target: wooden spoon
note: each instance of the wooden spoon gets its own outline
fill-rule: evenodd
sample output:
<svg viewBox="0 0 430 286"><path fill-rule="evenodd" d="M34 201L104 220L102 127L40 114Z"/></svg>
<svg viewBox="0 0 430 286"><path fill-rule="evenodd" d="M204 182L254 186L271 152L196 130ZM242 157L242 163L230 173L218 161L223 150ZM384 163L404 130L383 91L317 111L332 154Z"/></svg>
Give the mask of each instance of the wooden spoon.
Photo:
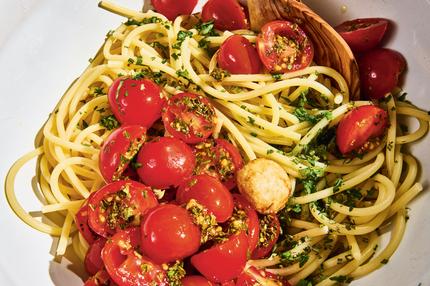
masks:
<svg viewBox="0 0 430 286"><path fill-rule="evenodd" d="M295 22L304 28L311 40L313 41L315 54L314 60L317 64L331 67L341 73L344 77L348 84L351 99L359 99L360 95L359 88L359 78L358 65L350 48L340 35L324 20L303 3L295 0L248 0L247 4L249 12L251 28L256 31L260 30L265 23L278 19L286 19Z"/></svg>

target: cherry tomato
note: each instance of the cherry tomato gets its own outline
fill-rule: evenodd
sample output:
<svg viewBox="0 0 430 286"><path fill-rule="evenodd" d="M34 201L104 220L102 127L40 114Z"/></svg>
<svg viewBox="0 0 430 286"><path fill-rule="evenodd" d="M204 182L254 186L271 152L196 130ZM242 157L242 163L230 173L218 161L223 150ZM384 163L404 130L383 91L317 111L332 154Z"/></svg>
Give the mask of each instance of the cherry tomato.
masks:
<svg viewBox="0 0 430 286"><path fill-rule="evenodd" d="M104 268L104 264L101 258L101 252L106 242L106 239L102 238L98 238L92 245L91 244L86 254L84 261L85 268L88 274L93 275L94 275L98 272Z"/></svg>
<svg viewBox="0 0 430 286"><path fill-rule="evenodd" d="M264 65L270 72L277 73L284 73L299 70L309 66L313 58L314 52L312 43L303 30L296 24L288 21L287 21L279 20L277 21L269 22L262 27L261 32L257 38L257 51Z"/></svg>
<svg viewBox="0 0 430 286"><path fill-rule="evenodd" d="M79 231L88 244L92 245L99 236L91 229L91 228L88 223L88 206L87 201L79 210L76 214L75 217L75 223L78 228Z"/></svg>
<svg viewBox="0 0 430 286"><path fill-rule="evenodd" d="M144 183L154 188L163 189L172 186L177 186L192 175L193 170L195 166L195 157L190 147L179 139L166 137L155 138L153 141L147 143L143 146L138 154L137 161L140 165L140 166L137 170L139 176Z"/></svg>
<svg viewBox="0 0 430 286"><path fill-rule="evenodd" d="M151 0L151 2L157 12L162 14L172 21L178 16L181 15L190 15L194 9L197 3L197 0L184 0L180 1L174 0Z"/></svg>
<svg viewBox="0 0 430 286"><path fill-rule="evenodd" d="M368 52L358 57L358 62L360 73L361 91L364 96L369 99L379 99L384 97L388 93L392 91L398 84L399 75L402 73L406 66L406 62L403 56L399 52L392 50L383 48L379 48Z"/></svg>
<svg viewBox="0 0 430 286"><path fill-rule="evenodd" d="M387 19L379 18L363 18L345 22L334 28L342 37L346 41L350 47L354 52L363 52L368 51L376 47L381 41L387 29L389 22Z"/></svg>
<svg viewBox="0 0 430 286"><path fill-rule="evenodd" d="M225 222L227 220L231 217L233 210L233 199L228 189L217 179L211 176L203 174L205 175L202 175L193 176L182 184L178 189L176 195L176 199L179 204L186 204L189 200L194 199L208 209L208 211L214 215L219 223Z"/></svg>
<svg viewBox="0 0 430 286"><path fill-rule="evenodd" d="M223 69L226 70L232 74L255 74L259 73L262 67L261 61L255 48L246 38L240 35L232 35L224 41L219 50L217 58L219 66Z"/></svg>
<svg viewBox="0 0 430 286"><path fill-rule="evenodd" d="M211 135L215 127L216 121L215 111L212 105L207 98L201 95L186 92L177 94L170 98L163 109L162 118L166 130L174 137L182 140L187 143L192 144L198 143L203 141Z"/></svg>
<svg viewBox="0 0 430 286"><path fill-rule="evenodd" d="M171 204L165 204L152 209L147 215L141 225L142 247L143 252L151 259L158 264L172 262L176 260L180 260L197 252L200 246L200 229L194 224L192 219L186 210L179 206Z"/></svg>
<svg viewBox="0 0 430 286"><path fill-rule="evenodd" d="M197 254L191 257L191 263L199 272L209 280L213 282L220 283L226 282L237 277L242 271L247 261L248 243L248 238L244 231L231 236L227 240Z"/></svg>
<svg viewBox="0 0 430 286"><path fill-rule="evenodd" d="M91 196L88 203L89 207L88 221L91 228L98 234L104 237L109 237L117 231L131 225L140 223L140 219L149 209L158 205L157 199L150 188L138 182L127 180L129 181L117 181L104 186Z"/></svg>
<svg viewBox="0 0 430 286"><path fill-rule="evenodd" d="M161 110L165 100L163 97L161 88L151 80L145 79L135 79L124 77L120 77L115 80L110 87L108 93L108 98L109 104L114 115L121 124L132 125L140 125L149 128L152 126L155 121L161 117Z"/></svg>
<svg viewBox="0 0 430 286"><path fill-rule="evenodd" d="M244 164L243 160L237 148L226 140L222 139L217 139L213 140L207 140L194 146L194 152L196 156L196 163L195 174L208 174L218 179L230 190L236 186L236 173L242 168Z"/></svg>
<svg viewBox="0 0 430 286"><path fill-rule="evenodd" d="M146 139L146 130L144 127L136 125L130 125L126 126L123 126L111 133L104 142L100 151L99 160L99 167L102 175L107 182L115 181L123 178L123 174L133 157L135 156Z"/></svg>
<svg viewBox="0 0 430 286"><path fill-rule="evenodd" d="M204 22L214 21L215 28L221 30L229 30L248 29L248 21L245 14L244 9L240 5L237 0L209 0L203 7L201 17Z"/></svg>
<svg viewBox="0 0 430 286"><path fill-rule="evenodd" d="M259 235L259 239L257 247L251 254L252 259L257 259L262 258L266 256L270 253L273 248L279 237L280 231L280 224L277 216L271 214L267 215L262 215L259 221L260 223L259 228L260 230Z"/></svg>
<svg viewBox="0 0 430 286"><path fill-rule="evenodd" d="M127 229L118 231L111 239L107 241L105 246L102 251L102 257L107 271L114 282L120 286L151 285L151 283L161 286L167 286L169 285L166 272L158 265L149 259L139 253L140 237L140 227L134 227Z"/></svg>
<svg viewBox="0 0 430 286"><path fill-rule="evenodd" d="M336 143L341 153L346 154L354 150L357 151L370 139L383 135L388 125L388 117L386 111L378 107L371 105L364 105L356 108L348 112L339 123L336 133Z"/></svg>
<svg viewBox="0 0 430 286"><path fill-rule="evenodd" d="M237 284L233 281L235 280L231 280L220 284L222 286L234 286Z"/></svg>
<svg viewBox="0 0 430 286"><path fill-rule="evenodd" d="M113 286L114 284L111 280L109 274L105 271L107 270L100 270L100 271L95 274L95 275L90 277L84 284L84 286Z"/></svg>
<svg viewBox="0 0 430 286"><path fill-rule="evenodd" d="M182 281L181 281L183 286L212 286L216 285L214 284L202 276L194 275L190 276L187 276L182 279Z"/></svg>
<svg viewBox="0 0 430 286"><path fill-rule="evenodd" d="M279 285L290 286L289 281L281 280L275 275L262 269L257 269L253 266L248 268L243 272L241 274L238 278L236 282L236 286L245 286L266 285Z"/></svg>

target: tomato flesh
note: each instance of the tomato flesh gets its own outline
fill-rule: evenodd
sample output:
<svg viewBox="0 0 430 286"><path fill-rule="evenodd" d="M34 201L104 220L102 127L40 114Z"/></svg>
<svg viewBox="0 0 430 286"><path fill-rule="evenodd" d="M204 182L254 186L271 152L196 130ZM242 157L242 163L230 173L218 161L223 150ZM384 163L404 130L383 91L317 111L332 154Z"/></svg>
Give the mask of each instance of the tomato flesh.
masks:
<svg viewBox="0 0 430 286"><path fill-rule="evenodd" d="M86 254L84 261L84 265L86 270L89 275L94 275L98 272L104 268L104 264L101 258L101 252L106 242L106 239L102 238L100 238L94 242L89 248Z"/></svg>
<svg viewBox="0 0 430 286"><path fill-rule="evenodd" d="M223 30L232 30L247 29L249 25L244 10L240 5L237 0L209 0L203 7L201 17L203 22L214 21L214 25L216 29Z"/></svg>
<svg viewBox="0 0 430 286"><path fill-rule="evenodd" d="M145 254L158 264L172 262L176 260L180 260L197 252L200 246L200 238L201 234L199 228L194 224L192 219L186 210L179 206L171 204L164 204L152 209L147 215L141 225L142 249Z"/></svg>
<svg viewBox="0 0 430 286"><path fill-rule="evenodd" d="M82 236L86 241L89 245L93 244L99 236L92 230L88 223L88 205L86 202L79 210L76 214L75 217L75 223L78 228L78 229Z"/></svg>
<svg viewBox="0 0 430 286"><path fill-rule="evenodd" d="M174 0L151 0L151 2L157 12L162 14L172 21L178 16L181 15L190 15L194 9L198 1L199 0L184 0L180 1Z"/></svg>
<svg viewBox="0 0 430 286"><path fill-rule="evenodd" d="M232 196L229 191L220 181L213 177L208 175L198 175L192 177L183 183L178 189L176 195L176 199L179 204L185 204L189 202L189 200L194 199L205 207L209 212L215 216L218 223L224 222L230 218L232 214L234 205Z"/></svg>
<svg viewBox="0 0 430 286"><path fill-rule="evenodd" d="M191 257L191 263L199 272L209 280L216 283L221 283L226 282L239 276L243 269L247 261L248 241L247 235L243 232L238 233L240 234L233 235L226 241L216 245Z"/></svg>
<svg viewBox="0 0 430 286"><path fill-rule="evenodd" d="M290 286L287 280L279 280L277 276L273 274L262 269L258 269L253 266L246 269L238 278L236 282L236 286L244 286L267 285L279 285Z"/></svg>
<svg viewBox="0 0 430 286"><path fill-rule="evenodd" d="M273 248L279 237L280 231L280 223L278 217L275 215L265 215L260 218L260 225L259 227L260 231L259 236L259 240L256 248L251 255L252 259L259 259L265 257L270 253Z"/></svg>
<svg viewBox="0 0 430 286"><path fill-rule="evenodd" d="M305 33L297 24L287 21L278 20L278 21L269 22L262 27L261 32L257 38L257 50L261 60L265 67L272 73L287 73L305 68L311 64L314 52L312 43Z"/></svg>
<svg viewBox="0 0 430 286"><path fill-rule="evenodd" d="M111 239L107 241L105 246L102 251L102 257L107 271L114 282L120 286L151 285L151 283L155 283L160 286L167 286L169 285L166 273L159 265L139 253L140 249L140 229L137 227L127 229L118 231Z"/></svg>
<svg viewBox="0 0 430 286"><path fill-rule="evenodd" d="M219 50L217 58L219 66L223 69L226 70L232 74L256 74L260 72L262 65L257 52L256 48L251 44L249 40L244 37L240 35L232 35L224 41Z"/></svg>
<svg viewBox="0 0 430 286"><path fill-rule="evenodd" d="M358 62L360 73L361 91L365 98L372 99L379 99L384 97L388 93L392 91L398 84L399 77L406 67L406 62L403 56L398 52L390 49L380 48L368 52L358 57Z"/></svg>
<svg viewBox="0 0 430 286"><path fill-rule="evenodd" d="M345 22L334 28L342 37L347 43L350 47L352 51L357 52L363 52L368 51L378 46L382 39L388 27L389 23L388 19L378 18L362 18Z"/></svg>
<svg viewBox="0 0 430 286"><path fill-rule="evenodd" d="M173 186L175 187L181 184L185 180L191 176L195 165L195 157L190 147L179 139L167 137L161 137L145 144L138 153L137 162L141 165L137 169L138 175L144 183L154 188L163 189Z"/></svg>
<svg viewBox="0 0 430 286"><path fill-rule="evenodd" d="M161 117L161 110L165 101L160 87L152 81L147 79L136 79L124 77L120 77L115 80L110 87L108 93L108 99L112 112L121 124L128 125L140 125L147 128L151 127L155 121Z"/></svg>
<svg viewBox="0 0 430 286"><path fill-rule="evenodd" d="M108 182L110 182L123 179L123 174L126 169L133 158L138 152L140 148L146 140L146 130L144 127L136 125L126 125L128 126L123 126L111 133L104 142L100 151L99 160L99 168L104 179Z"/></svg>
<svg viewBox="0 0 430 286"><path fill-rule="evenodd" d="M109 274L105 271L107 270L101 270L98 272L93 276L92 276L85 281L84 286L112 286L114 285L110 278Z"/></svg>
<svg viewBox="0 0 430 286"><path fill-rule="evenodd" d="M201 95L186 92L177 94L170 98L163 109L162 118L165 128L172 136L190 144L195 144L203 141L211 135L215 127L216 121L215 111L212 105L207 98Z"/></svg>
<svg viewBox="0 0 430 286"><path fill-rule="evenodd" d="M202 276L197 275L193 275L191 276L187 276L182 279L182 281L181 281L183 286L214 286L214 284Z"/></svg>
<svg viewBox="0 0 430 286"><path fill-rule="evenodd" d="M125 181L117 181L104 186L91 196L88 202L89 207L88 220L90 227L98 234L104 237L108 237L112 235L117 231L125 228L131 225L139 224L141 217L150 209L158 205L158 201L150 188L140 183L133 181L127 180Z"/></svg>
<svg viewBox="0 0 430 286"><path fill-rule="evenodd" d="M388 116L386 111L378 107L371 105L365 105L356 108L348 112L339 123L336 133L336 143L341 153L346 154L359 149L370 139L383 135L387 128L388 124Z"/></svg>

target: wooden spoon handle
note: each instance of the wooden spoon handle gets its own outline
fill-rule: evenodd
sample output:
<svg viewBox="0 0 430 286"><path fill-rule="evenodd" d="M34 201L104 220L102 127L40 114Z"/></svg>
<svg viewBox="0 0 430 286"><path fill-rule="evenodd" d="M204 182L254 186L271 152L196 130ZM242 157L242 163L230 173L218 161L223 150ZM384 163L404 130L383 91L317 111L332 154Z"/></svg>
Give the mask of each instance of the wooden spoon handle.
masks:
<svg viewBox="0 0 430 286"><path fill-rule="evenodd" d="M359 86L360 88L358 67L353 54L349 47L340 35L324 20L307 6L299 1L293 0L248 0L248 6L251 28L256 31L260 30L265 23L278 19L286 19L295 22L304 28L314 45L315 54L314 60L317 64L332 67L343 75L349 86L350 94L350 99L359 99L360 95Z"/></svg>

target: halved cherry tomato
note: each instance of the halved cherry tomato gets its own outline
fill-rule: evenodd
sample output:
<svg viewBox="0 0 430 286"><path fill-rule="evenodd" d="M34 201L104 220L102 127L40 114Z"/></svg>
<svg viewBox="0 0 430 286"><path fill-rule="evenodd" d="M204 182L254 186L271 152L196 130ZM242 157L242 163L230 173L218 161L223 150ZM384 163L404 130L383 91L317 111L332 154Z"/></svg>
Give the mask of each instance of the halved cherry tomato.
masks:
<svg viewBox="0 0 430 286"><path fill-rule="evenodd" d="M88 274L90 275L94 275L98 272L104 269L104 264L101 258L101 252L106 242L106 238L99 238L91 245L90 246L86 254L84 261L85 268Z"/></svg>
<svg viewBox="0 0 430 286"><path fill-rule="evenodd" d="M244 9L240 5L237 0L209 0L203 7L201 17L204 22L214 21L215 28L221 30L229 30L248 29L248 21L245 14Z"/></svg>
<svg viewBox="0 0 430 286"><path fill-rule="evenodd" d="M123 126L112 132L104 142L100 151L99 160L99 167L102 175L107 182L119 180L123 178L122 174L145 141L146 139L146 130L144 127L136 125L129 125L127 126Z"/></svg>
<svg viewBox="0 0 430 286"><path fill-rule="evenodd" d="M182 281L181 281L183 286L214 286L214 284L202 276L197 275L193 275L191 276L187 276L182 279Z"/></svg>
<svg viewBox="0 0 430 286"><path fill-rule="evenodd" d="M380 48L368 52L358 57L358 62L360 73L361 91L366 98L371 99L379 99L384 97L388 93L392 91L398 84L399 75L403 72L406 66L406 62L403 56L398 52L390 49Z"/></svg>
<svg viewBox="0 0 430 286"><path fill-rule="evenodd" d="M176 260L180 260L197 252L200 246L200 230L193 222L192 218L185 209L179 206L171 204L164 204L152 209L147 215L141 225L141 232L142 242L141 246L144 253L151 259L158 264L172 262Z"/></svg>
<svg viewBox="0 0 430 286"><path fill-rule="evenodd" d="M224 222L230 218L232 214L234 205L232 196L228 189L218 180L211 176L203 174L192 177L179 186L176 195L176 199L179 204L186 204L189 200L194 199L203 206L216 217L217 222L221 223Z"/></svg>
<svg viewBox="0 0 430 286"><path fill-rule="evenodd" d="M194 9L197 3L197 0L184 0L180 1L174 0L151 0L151 2L154 7L156 11L162 14L172 21L178 16L181 15L190 15Z"/></svg>
<svg viewBox="0 0 430 286"><path fill-rule="evenodd" d="M138 154L137 161L141 166L137 169L139 176L144 183L154 188L164 189L173 186L177 186L192 175L193 170L195 166L195 157L190 147L179 139L166 137L155 138L153 141L147 143L143 146Z"/></svg>
<svg viewBox="0 0 430 286"><path fill-rule="evenodd" d="M246 269L238 278L236 282L236 286L245 286L268 285L290 286L287 280L281 280L275 275L262 269L257 269L253 266Z"/></svg>
<svg viewBox="0 0 430 286"><path fill-rule="evenodd" d="M109 274L108 274L105 269L101 270L94 275L87 279L87 280L84 284L84 286L114 286L114 284L111 280Z"/></svg>
<svg viewBox="0 0 430 286"><path fill-rule="evenodd" d="M217 58L219 66L223 69L226 70L232 74L256 74L260 72L262 65L256 49L250 42L249 40L244 37L240 35L232 35L224 41L219 50Z"/></svg>
<svg viewBox="0 0 430 286"><path fill-rule="evenodd" d="M248 238L244 231L238 234L230 236L227 240L197 254L191 257L191 263L199 272L209 280L213 282L220 283L226 282L239 276L243 269L247 261L248 243Z"/></svg>
<svg viewBox="0 0 430 286"><path fill-rule="evenodd" d="M363 52L368 51L376 47L381 41L387 29L389 22L387 19L379 18L362 18L345 22L334 28L342 37L347 43L350 47L352 51L357 52Z"/></svg>
<svg viewBox="0 0 430 286"><path fill-rule="evenodd" d="M91 229L91 228L88 223L88 205L86 201L84 204L75 215L75 223L78 228L79 231L88 244L92 245L99 236Z"/></svg>
<svg viewBox="0 0 430 286"><path fill-rule="evenodd" d="M261 32L257 38L257 50L264 65L271 73L284 73L299 70L309 66L313 58L314 52L312 43L305 33L297 24L287 21L278 20L278 21L269 22L262 27Z"/></svg>
<svg viewBox="0 0 430 286"><path fill-rule="evenodd" d="M214 108L207 98L201 95L186 92L174 95L173 97L169 99L165 107L163 108L162 117L163 122L166 129L173 137L180 139L187 143L192 144L198 143L203 141L211 135L215 127L216 121L216 117Z"/></svg>
<svg viewBox="0 0 430 286"><path fill-rule="evenodd" d="M388 117L386 111L376 106L370 105L364 105L356 108L348 112L342 119L337 127L336 136L336 143L341 153L346 154L352 151L357 151L371 139L383 135L387 128L388 124Z"/></svg>
<svg viewBox="0 0 430 286"><path fill-rule="evenodd" d="M194 146L194 152L196 156L196 167L194 171L195 174L208 174L218 179L230 190L236 186L236 173L242 168L244 164L243 160L237 148L226 140L222 139L216 139L214 140L210 139Z"/></svg>
<svg viewBox="0 0 430 286"><path fill-rule="evenodd" d="M109 104L113 113L120 123L127 125L140 125L147 128L151 127L155 121L161 117L161 110L165 100L163 97L161 88L151 80L145 79L135 79L124 77L120 77L115 80L110 87L108 93L108 98Z"/></svg>
<svg viewBox="0 0 430 286"><path fill-rule="evenodd" d="M157 200L151 188L134 181L128 180L126 181L117 181L104 186L92 195L88 201L89 211L88 221L91 228L98 234L104 237L109 237L117 231L125 228L131 225L138 225L142 216L150 209L158 205Z"/></svg>
<svg viewBox="0 0 430 286"><path fill-rule="evenodd" d="M102 257L107 271L114 282L121 286L150 285L153 283L160 286L167 286L169 285L166 272L162 268L162 267L139 253L139 246L141 242L140 235L140 227L134 227L127 229L118 231L111 239L107 241L105 246L102 251Z"/></svg>
<svg viewBox="0 0 430 286"><path fill-rule="evenodd" d="M268 255L273 248L279 237L280 231L280 224L277 215L268 214L270 215L264 215L260 217L260 223L259 228L260 230L259 235L259 239L257 247L251 254L252 259L257 259L262 258Z"/></svg>

